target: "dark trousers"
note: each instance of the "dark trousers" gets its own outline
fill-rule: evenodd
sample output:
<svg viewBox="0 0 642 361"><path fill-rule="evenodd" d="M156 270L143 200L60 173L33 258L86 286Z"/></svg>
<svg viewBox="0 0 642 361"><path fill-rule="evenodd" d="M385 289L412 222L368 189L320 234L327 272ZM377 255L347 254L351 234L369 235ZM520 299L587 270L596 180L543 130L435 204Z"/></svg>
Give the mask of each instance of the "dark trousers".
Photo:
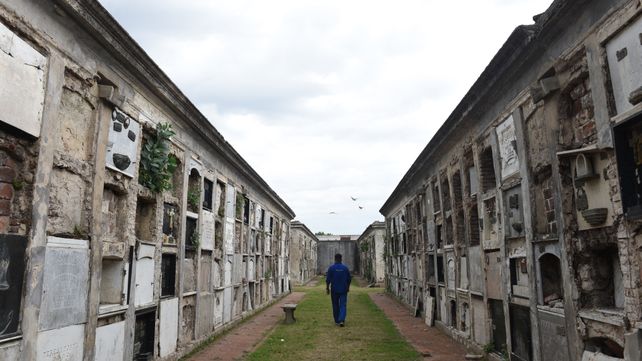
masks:
<svg viewBox="0 0 642 361"><path fill-rule="evenodd" d="M332 292L331 295L332 304L334 321L337 323L344 322L346 317L347 307L347 293L338 293Z"/></svg>

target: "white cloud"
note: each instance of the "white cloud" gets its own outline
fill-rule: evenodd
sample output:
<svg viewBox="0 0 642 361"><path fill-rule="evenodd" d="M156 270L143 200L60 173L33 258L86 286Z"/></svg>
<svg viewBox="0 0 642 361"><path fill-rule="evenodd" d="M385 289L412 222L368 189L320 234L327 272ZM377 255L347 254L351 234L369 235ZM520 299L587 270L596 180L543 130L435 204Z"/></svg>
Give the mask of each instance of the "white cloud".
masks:
<svg viewBox="0 0 642 361"><path fill-rule="evenodd" d="M552 0L469 0L456 2L419 0L381 1L250 1L156 0L153 5L143 0L101 0L103 4L201 110L225 137L297 213L297 217L315 231L358 234L372 221L382 218L378 210L417 156L516 26L532 22L532 16L545 10ZM356 203L350 196L360 197Z"/></svg>

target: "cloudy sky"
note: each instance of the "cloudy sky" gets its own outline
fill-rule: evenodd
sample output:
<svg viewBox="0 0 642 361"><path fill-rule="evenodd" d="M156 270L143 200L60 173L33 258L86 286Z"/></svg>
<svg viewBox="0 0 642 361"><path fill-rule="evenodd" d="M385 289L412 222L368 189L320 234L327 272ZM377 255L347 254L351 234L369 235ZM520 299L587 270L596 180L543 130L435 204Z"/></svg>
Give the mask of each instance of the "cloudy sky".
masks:
<svg viewBox="0 0 642 361"><path fill-rule="evenodd" d="M418 0L377 1L337 0L312 1L304 0L227 0L155 0L152 6L148 0L99 0L200 109L223 135L296 212L297 218L314 231L359 234L373 221L383 219L378 211L417 156L517 25L532 23L532 16L545 10L552 0L468 0L452 1Z"/></svg>

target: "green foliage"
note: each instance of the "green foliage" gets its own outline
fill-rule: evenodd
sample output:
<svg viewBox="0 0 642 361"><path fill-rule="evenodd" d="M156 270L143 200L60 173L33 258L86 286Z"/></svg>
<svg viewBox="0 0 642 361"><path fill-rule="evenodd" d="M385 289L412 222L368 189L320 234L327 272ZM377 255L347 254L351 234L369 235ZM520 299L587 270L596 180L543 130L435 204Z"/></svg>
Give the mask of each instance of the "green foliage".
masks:
<svg viewBox="0 0 642 361"><path fill-rule="evenodd" d="M23 189L25 183L23 180L15 179L12 181L12 185L15 191L19 191Z"/></svg>
<svg viewBox="0 0 642 361"><path fill-rule="evenodd" d="M328 233L321 231L317 232L314 234L318 236L320 235L322 236L326 235L330 236L328 235L333 235L332 233Z"/></svg>
<svg viewBox="0 0 642 361"><path fill-rule="evenodd" d="M198 248L198 247L200 243L200 236L199 232L195 231L194 231L190 239L190 242L193 247Z"/></svg>
<svg viewBox="0 0 642 361"><path fill-rule="evenodd" d="M190 206L197 211L198 211L200 200L200 190L196 189L188 191L187 197L187 201Z"/></svg>
<svg viewBox="0 0 642 361"><path fill-rule="evenodd" d="M170 138L176 134L169 123L159 123L156 127L156 132L148 139L144 143L141 154L141 161L139 169L139 183L148 188L154 193L159 193L172 188L172 184L171 180L178 163L176 157L169 154L169 144Z"/></svg>
<svg viewBox="0 0 642 361"><path fill-rule="evenodd" d="M494 345L491 341L483 346L483 352L486 354L492 353L495 349Z"/></svg>
<svg viewBox="0 0 642 361"><path fill-rule="evenodd" d="M361 252L367 252L369 247L367 243L365 242L363 242L360 244L360 248Z"/></svg>
<svg viewBox="0 0 642 361"><path fill-rule="evenodd" d="M245 202L245 197L239 193L237 193L236 200L236 205L235 214L236 218L241 219L243 215L243 210Z"/></svg>

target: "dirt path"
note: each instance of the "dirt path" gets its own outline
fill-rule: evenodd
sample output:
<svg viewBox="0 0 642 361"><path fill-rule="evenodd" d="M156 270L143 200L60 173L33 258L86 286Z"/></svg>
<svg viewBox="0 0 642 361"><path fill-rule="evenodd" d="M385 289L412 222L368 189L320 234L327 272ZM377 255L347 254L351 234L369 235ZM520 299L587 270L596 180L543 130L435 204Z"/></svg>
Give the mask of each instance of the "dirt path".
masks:
<svg viewBox="0 0 642 361"><path fill-rule="evenodd" d="M248 321L233 329L227 334L210 345L200 352L189 359L191 361L230 361L240 359L248 353L252 351L257 344L261 342L267 333L275 326L284 319L284 313L280 306L286 303L297 303L305 296L305 292L293 292L275 304L262 311L257 315Z"/></svg>
<svg viewBox="0 0 642 361"><path fill-rule="evenodd" d="M460 361L465 359L466 349L436 328L427 326L422 318L411 317L411 311L390 296L383 293L374 293L369 295L375 303L395 325L400 332L415 349L424 356L426 360L437 361Z"/></svg>

